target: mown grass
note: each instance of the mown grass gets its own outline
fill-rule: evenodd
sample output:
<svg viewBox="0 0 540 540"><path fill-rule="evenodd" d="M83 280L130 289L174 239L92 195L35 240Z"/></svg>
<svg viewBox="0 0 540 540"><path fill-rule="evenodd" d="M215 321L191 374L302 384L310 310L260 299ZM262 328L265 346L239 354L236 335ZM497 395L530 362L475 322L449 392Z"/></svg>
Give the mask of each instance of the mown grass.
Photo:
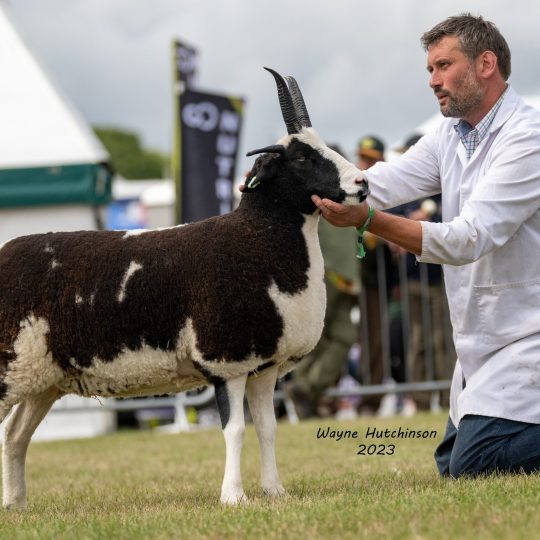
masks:
<svg viewBox="0 0 540 540"><path fill-rule="evenodd" d="M25 512L1 512L0 538L79 539L259 538L266 539L300 538L471 539L535 538L540 536L540 476L494 476L482 479L452 481L438 478L432 457L437 440L397 439L394 456L358 456L357 449L367 427L386 428L437 429L439 439L445 424L444 416L420 415L411 419L365 419L347 422L315 421L293 426L283 423L279 425L277 448L278 465L289 496L275 501L261 495L258 482L258 448L252 425L247 430L243 457L244 486L250 501L247 505L231 508L220 506L219 496L224 460L224 444L219 429L171 436L150 432L126 432L93 439L31 444L28 457L29 509ZM358 430L360 438L337 441L317 439L317 429L325 428Z"/></svg>

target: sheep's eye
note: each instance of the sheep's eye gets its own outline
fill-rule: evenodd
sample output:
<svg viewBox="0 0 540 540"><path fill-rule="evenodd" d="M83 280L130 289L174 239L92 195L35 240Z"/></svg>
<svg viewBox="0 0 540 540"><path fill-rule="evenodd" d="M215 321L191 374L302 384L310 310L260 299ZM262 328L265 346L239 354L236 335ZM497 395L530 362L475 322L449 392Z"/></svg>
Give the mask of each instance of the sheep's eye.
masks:
<svg viewBox="0 0 540 540"><path fill-rule="evenodd" d="M304 162L306 160L305 156L300 156L294 159L296 160L294 161L299 162Z"/></svg>

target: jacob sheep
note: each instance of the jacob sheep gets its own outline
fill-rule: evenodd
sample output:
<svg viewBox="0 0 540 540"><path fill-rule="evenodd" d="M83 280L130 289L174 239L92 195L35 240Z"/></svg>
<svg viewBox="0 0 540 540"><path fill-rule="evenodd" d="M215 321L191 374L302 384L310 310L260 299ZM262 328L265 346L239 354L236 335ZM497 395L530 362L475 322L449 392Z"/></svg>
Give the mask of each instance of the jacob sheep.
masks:
<svg viewBox="0 0 540 540"><path fill-rule="evenodd" d="M281 109L289 133L275 145L248 153L259 155L246 182L238 209L226 215L167 229L131 232L117 231L90 231L39 234L12 239L0 248L0 421L14 408L5 425L3 451L3 505L9 508L26 507L25 460L30 437L57 398L70 393L86 396L128 396L173 393L213 383L225 439L226 453L221 502L232 504L245 500L240 471L240 457L244 432L243 400L245 392L260 445L262 489L271 496L285 493L277 472L274 450L276 423L273 405L273 393L277 377L287 372L316 345L321 333L325 308L323 264L317 233L319 213L309 197L313 194L355 204L367 197L368 186L354 166L324 144L312 127L296 82L269 69L276 81Z"/></svg>

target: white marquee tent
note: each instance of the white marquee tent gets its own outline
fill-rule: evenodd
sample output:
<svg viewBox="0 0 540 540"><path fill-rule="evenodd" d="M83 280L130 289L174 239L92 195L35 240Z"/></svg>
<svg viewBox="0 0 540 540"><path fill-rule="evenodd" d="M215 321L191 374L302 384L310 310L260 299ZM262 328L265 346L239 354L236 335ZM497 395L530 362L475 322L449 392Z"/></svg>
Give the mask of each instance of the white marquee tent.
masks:
<svg viewBox="0 0 540 540"><path fill-rule="evenodd" d="M68 230L97 227L93 208L109 201L112 175L105 165L109 158L106 150L69 101L59 90L16 30L8 14L9 7L0 2L0 71L2 79L0 86L0 221L0 242L19 235L48 230Z"/></svg>
<svg viewBox="0 0 540 540"><path fill-rule="evenodd" d="M0 5L0 244L12 237L37 232L60 230L90 229L96 227L95 208L108 200L110 192L110 171L103 165L108 159L107 152L77 112L51 81L16 31L6 12L8 8L4 4ZM109 431L115 426L114 413L102 409L97 401L73 396L67 396L56 403L53 411L38 428L34 438L45 439L91 436ZM69 411L76 406L77 412Z"/></svg>

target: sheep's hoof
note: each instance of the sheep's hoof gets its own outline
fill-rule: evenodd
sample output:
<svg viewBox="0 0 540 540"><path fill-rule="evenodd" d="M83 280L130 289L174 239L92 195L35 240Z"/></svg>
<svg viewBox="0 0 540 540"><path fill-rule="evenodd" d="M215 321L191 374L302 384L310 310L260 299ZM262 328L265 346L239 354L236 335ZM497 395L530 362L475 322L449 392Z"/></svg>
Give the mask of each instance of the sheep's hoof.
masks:
<svg viewBox="0 0 540 540"><path fill-rule="evenodd" d="M225 494L225 493L222 494L220 500L223 505L232 506L243 505L249 502L247 497L243 491L242 492Z"/></svg>
<svg viewBox="0 0 540 540"><path fill-rule="evenodd" d="M16 502L8 503L4 502L3 504L4 508L8 511L24 511L28 508L26 502Z"/></svg>

